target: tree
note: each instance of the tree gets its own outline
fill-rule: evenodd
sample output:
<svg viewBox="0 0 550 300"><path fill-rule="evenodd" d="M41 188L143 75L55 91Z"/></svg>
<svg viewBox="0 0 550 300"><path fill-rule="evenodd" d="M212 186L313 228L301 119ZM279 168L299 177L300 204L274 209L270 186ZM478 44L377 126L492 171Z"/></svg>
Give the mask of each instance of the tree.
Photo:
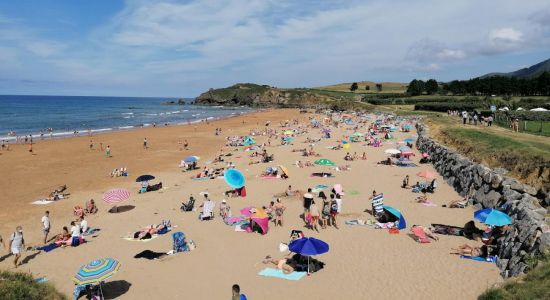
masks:
<svg viewBox="0 0 550 300"><path fill-rule="evenodd" d="M353 82L350 88L350 91L354 92L355 91L358 89L358 85L355 81L354 84Z"/></svg>
<svg viewBox="0 0 550 300"><path fill-rule="evenodd" d="M434 79L430 79L426 82L425 86L425 90L427 94L431 95L435 94L438 90L438 84L436 80Z"/></svg>
<svg viewBox="0 0 550 300"><path fill-rule="evenodd" d="M368 85L366 85L365 88L365 90L369 91L370 90L370 86Z"/></svg>
<svg viewBox="0 0 550 300"><path fill-rule="evenodd" d="M376 86L377 91L380 92L382 91L382 84L377 83Z"/></svg>
<svg viewBox="0 0 550 300"><path fill-rule="evenodd" d="M407 91L407 93L413 96L417 96L422 94L425 88L425 85L423 81L421 80L413 79L408 86Z"/></svg>

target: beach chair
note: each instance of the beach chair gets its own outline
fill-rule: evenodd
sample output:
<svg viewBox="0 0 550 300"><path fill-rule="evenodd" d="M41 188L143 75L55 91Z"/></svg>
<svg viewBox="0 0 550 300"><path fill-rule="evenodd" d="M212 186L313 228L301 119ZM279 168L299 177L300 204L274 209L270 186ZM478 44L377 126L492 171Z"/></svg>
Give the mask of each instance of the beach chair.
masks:
<svg viewBox="0 0 550 300"><path fill-rule="evenodd" d="M425 232L423 228L419 226L413 226L410 230L414 235L419 243L430 243L430 241Z"/></svg>
<svg viewBox="0 0 550 300"><path fill-rule="evenodd" d="M176 232L172 234L173 242L173 248L174 252L184 252L189 251L189 248L185 240L185 234L182 232Z"/></svg>
<svg viewBox="0 0 550 300"><path fill-rule="evenodd" d="M190 197L189 201L186 203L182 204L181 208L181 211L185 212L192 211L194 209L194 205L195 201L194 197Z"/></svg>
<svg viewBox="0 0 550 300"><path fill-rule="evenodd" d="M384 200L383 193L375 196L373 198L371 204L372 202L372 212L373 216L378 217L384 214L383 205Z"/></svg>

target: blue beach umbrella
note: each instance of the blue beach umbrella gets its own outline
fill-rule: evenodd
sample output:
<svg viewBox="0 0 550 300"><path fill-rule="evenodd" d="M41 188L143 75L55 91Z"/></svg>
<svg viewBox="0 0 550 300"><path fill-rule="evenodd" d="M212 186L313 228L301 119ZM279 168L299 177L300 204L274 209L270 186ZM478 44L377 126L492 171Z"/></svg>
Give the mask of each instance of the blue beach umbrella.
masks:
<svg viewBox="0 0 550 300"><path fill-rule="evenodd" d="M239 171L235 169L229 169L224 172L224 178L226 182L230 187L235 188L240 188L244 186L245 184L245 178L243 174Z"/></svg>
<svg viewBox="0 0 550 300"><path fill-rule="evenodd" d="M388 206L384 205L383 208L385 210L396 217L399 221L398 225L398 229L402 229L406 228L406 222L403 215L396 209L390 206Z"/></svg>
<svg viewBox="0 0 550 300"><path fill-rule="evenodd" d="M488 225L497 226L501 226L508 225L512 223L511 217L504 213L500 211L490 208L489 208L479 210L474 213L474 218L479 221Z"/></svg>
<svg viewBox="0 0 550 300"><path fill-rule="evenodd" d="M409 143L411 143L415 140L412 138L406 138L402 141Z"/></svg>
<svg viewBox="0 0 550 300"><path fill-rule="evenodd" d="M292 241L289 245L289 250L291 251L308 257L308 275L309 273L309 257L315 255L319 255L325 253L329 251L329 245L325 242L321 240L310 237L305 237Z"/></svg>
<svg viewBox="0 0 550 300"><path fill-rule="evenodd" d="M197 156L189 156L187 157L183 160L187 163L190 163L198 161L201 158Z"/></svg>

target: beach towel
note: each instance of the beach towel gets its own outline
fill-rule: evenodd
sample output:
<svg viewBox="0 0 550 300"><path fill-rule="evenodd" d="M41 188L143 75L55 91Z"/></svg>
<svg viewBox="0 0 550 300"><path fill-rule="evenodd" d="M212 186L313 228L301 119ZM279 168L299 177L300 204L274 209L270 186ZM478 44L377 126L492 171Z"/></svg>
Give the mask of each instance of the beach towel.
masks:
<svg viewBox="0 0 550 300"><path fill-rule="evenodd" d="M423 228L418 226L414 226L409 230L417 237L417 241L420 243L430 243L430 241L423 229Z"/></svg>
<svg viewBox="0 0 550 300"><path fill-rule="evenodd" d="M429 207L436 207L437 205L430 201L426 201L428 202L422 202L422 205Z"/></svg>
<svg viewBox="0 0 550 300"><path fill-rule="evenodd" d="M418 166L414 163L410 163L406 164L398 163L397 166L400 167L416 167Z"/></svg>
<svg viewBox="0 0 550 300"><path fill-rule="evenodd" d="M38 247L35 249L40 250L45 252L49 252L59 247L60 246L55 243L51 243L51 244L46 245L42 247Z"/></svg>
<svg viewBox="0 0 550 300"><path fill-rule="evenodd" d="M268 277L272 277L295 281L299 280L307 274L307 272L296 272L296 271L289 274L284 274L282 270L271 268L266 268L257 274L263 276Z"/></svg>
<svg viewBox="0 0 550 300"><path fill-rule="evenodd" d="M479 257L467 256L461 255L460 258L463 259L467 259L476 261L485 262L496 263L498 258L497 257L497 256Z"/></svg>
<svg viewBox="0 0 550 300"><path fill-rule="evenodd" d="M357 219L353 219L355 220L349 220L345 221L345 224L353 226L357 225L360 226L365 226L374 225L375 222L371 220L366 220L368 221Z"/></svg>
<svg viewBox="0 0 550 300"><path fill-rule="evenodd" d="M31 202L31 204L38 205L46 205L54 202L56 201L52 201L45 199L40 199L38 200L37 200L33 202Z"/></svg>
<svg viewBox="0 0 550 300"><path fill-rule="evenodd" d="M193 177L192 180L208 180L212 178L209 177L200 177L202 178Z"/></svg>
<svg viewBox="0 0 550 300"><path fill-rule="evenodd" d="M135 239L132 237L123 237L124 240L131 241L144 242L148 242L160 236L157 234L153 234L150 239Z"/></svg>
<svg viewBox="0 0 550 300"><path fill-rule="evenodd" d="M361 194L360 193L360 192L355 190L351 190L349 191L348 191L347 195L349 196L353 196Z"/></svg>
<svg viewBox="0 0 550 300"><path fill-rule="evenodd" d="M334 178L335 176L330 173L313 173L312 172L311 177L315 177L330 178Z"/></svg>
<svg viewBox="0 0 550 300"><path fill-rule="evenodd" d="M437 224L430 224L433 228L432 232L435 233L444 235L448 235L461 236L463 235L464 228L460 227L447 225Z"/></svg>

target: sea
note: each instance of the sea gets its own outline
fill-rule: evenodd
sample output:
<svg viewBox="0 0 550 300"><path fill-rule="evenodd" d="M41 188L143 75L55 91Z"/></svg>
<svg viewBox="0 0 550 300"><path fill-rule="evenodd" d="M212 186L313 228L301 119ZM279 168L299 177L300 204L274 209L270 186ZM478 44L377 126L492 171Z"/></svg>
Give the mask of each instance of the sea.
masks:
<svg viewBox="0 0 550 300"><path fill-rule="evenodd" d="M32 135L34 139L39 139L42 133L44 138L59 138L116 131L144 127L154 126L177 125L200 122L206 119L211 120L243 114L253 111L251 108L245 107L203 106L192 104L193 99L185 99L185 105L165 104L170 101L178 102L178 99L161 97L110 97L88 96L54 96L22 95L0 95L0 140L10 142L16 141L16 136L22 137Z"/></svg>

